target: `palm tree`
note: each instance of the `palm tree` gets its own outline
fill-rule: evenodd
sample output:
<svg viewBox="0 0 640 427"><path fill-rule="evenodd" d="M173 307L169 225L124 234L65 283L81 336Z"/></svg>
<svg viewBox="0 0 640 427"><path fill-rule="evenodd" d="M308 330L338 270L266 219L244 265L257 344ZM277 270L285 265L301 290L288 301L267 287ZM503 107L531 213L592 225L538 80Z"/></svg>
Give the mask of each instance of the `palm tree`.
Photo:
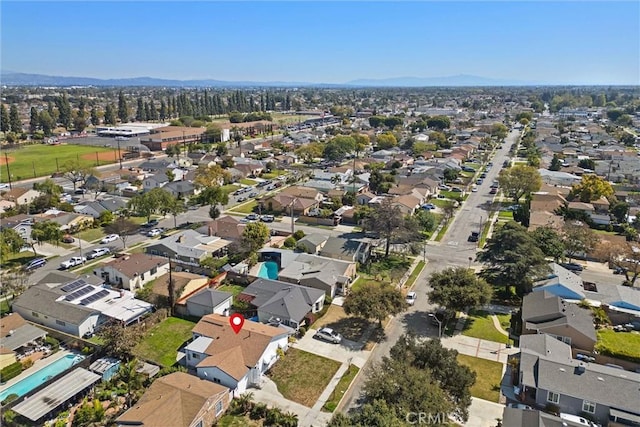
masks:
<svg viewBox="0 0 640 427"><path fill-rule="evenodd" d="M141 374L137 371L138 365L138 359L133 359L126 363L121 365L118 372L118 377L119 381L123 383L127 388L127 406L131 408L131 400L133 392L139 390L142 386L142 378Z"/></svg>

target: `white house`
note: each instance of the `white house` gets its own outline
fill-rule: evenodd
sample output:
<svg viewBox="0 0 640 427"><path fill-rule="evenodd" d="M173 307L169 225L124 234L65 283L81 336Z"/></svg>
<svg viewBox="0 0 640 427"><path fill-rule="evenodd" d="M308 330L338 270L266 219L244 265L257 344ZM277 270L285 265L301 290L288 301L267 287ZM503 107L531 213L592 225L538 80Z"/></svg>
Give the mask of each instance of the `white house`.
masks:
<svg viewBox="0 0 640 427"><path fill-rule="evenodd" d="M193 340L185 349L186 356L184 360L188 368L194 369L198 377L229 387L234 397L244 393L248 387L254 386L259 384L263 375L278 359L278 350L286 351L288 347L288 332L282 328L246 320L240 332L236 334L231 328L228 317L215 314L203 316L192 330Z"/></svg>
<svg viewBox="0 0 640 427"><path fill-rule="evenodd" d="M94 269L94 274L104 279L106 283L132 291L140 289L147 283L169 272L169 262L167 258L154 256L148 254L138 253L134 253L112 261Z"/></svg>

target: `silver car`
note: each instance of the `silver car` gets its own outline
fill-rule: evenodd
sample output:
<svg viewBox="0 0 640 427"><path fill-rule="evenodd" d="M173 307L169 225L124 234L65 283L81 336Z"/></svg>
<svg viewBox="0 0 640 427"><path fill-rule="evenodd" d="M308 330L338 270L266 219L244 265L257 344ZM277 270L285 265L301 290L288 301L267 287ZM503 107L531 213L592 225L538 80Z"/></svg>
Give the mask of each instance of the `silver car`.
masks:
<svg viewBox="0 0 640 427"><path fill-rule="evenodd" d="M314 338L324 340L335 344L339 344L342 340L342 336L330 328L323 327L314 334Z"/></svg>

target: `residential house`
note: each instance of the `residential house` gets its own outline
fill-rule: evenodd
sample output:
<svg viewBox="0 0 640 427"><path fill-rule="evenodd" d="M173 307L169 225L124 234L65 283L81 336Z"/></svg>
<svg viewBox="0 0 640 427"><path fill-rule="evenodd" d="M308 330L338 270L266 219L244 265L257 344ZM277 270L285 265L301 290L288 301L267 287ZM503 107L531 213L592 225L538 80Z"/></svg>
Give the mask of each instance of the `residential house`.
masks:
<svg viewBox="0 0 640 427"><path fill-rule="evenodd" d="M420 199L412 194L407 194L409 195L398 196L394 198L392 202L392 206L399 208L403 215L410 215L414 213L416 209L420 207L421 203Z"/></svg>
<svg viewBox="0 0 640 427"><path fill-rule="evenodd" d="M320 234L311 234L305 236L297 242L297 248L302 250L310 254L318 254L325 244L327 240L327 236Z"/></svg>
<svg viewBox="0 0 640 427"><path fill-rule="evenodd" d="M16 353L38 341L44 339L47 335L45 331L29 323L17 312L14 312L2 317L0 324L0 370L17 361Z"/></svg>
<svg viewBox="0 0 640 427"><path fill-rule="evenodd" d="M555 214L565 205L566 201L561 195L551 193L535 193L531 195L530 212L530 217L529 228L531 231L544 226L560 230L564 224L564 220L562 216Z"/></svg>
<svg viewBox="0 0 640 427"><path fill-rule="evenodd" d="M334 237L332 236L327 239L319 254L321 256L344 261L355 262L363 264L367 262L371 254L372 246L369 239L363 237L354 239L341 237Z"/></svg>
<svg viewBox="0 0 640 427"><path fill-rule="evenodd" d="M162 188L176 198L180 200L186 199L199 193L198 189L196 187L192 182L186 181L175 181L165 184Z"/></svg>
<svg viewBox="0 0 640 427"><path fill-rule="evenodd" d="M3 214L8 211L14 208L15 208L16 204L15 202L7 200L0 200L0 214Z"/></svg>
<svg viewBox="0 0 640 427"><path fill-rule="evenodd" d="M569 187L580 182L581 178L576 175L570 174L565 172L557 171L550 171L546 169L541 168L537 171L541 174L542 182L551 185L556 185Z"/></svg>
<svg viewBox="0 0 640 427"><path fill-rule="evenodd" d="M505 407L503 412L502 421L502 425L512 427L584 427L587 422L585 418L582 418L583 421L575 421L564 419L559 416L543 412L543 411L531 408L525 408Z"/></svg>
<svg viewBox="0 0 640 427"><path fill-rule="evenodd" d="M33 216L25 214L20 214L0 219L0 229L9 228L15 230L22 238L26 240L30 239L31 233L31 227L34 223L34 219Z"/></svg>
<svg viewBox="0 0 640 427"><path fill-rule="evenodd" d="M209 278L208 276L193 273L185 271L172 271L171 274L167 273L159 277L153 282L152 293L168 302L169 293L168 292L170 278L173 282L174 294L174 300L177 304L182 298L208 286Z"/></svg>
<svg viewBox="0 0 640 427"><path fill-rule="evenodd" d="M185 230L178 233L165 237L146 247L144 251L148 254L169 257L171 261L187 267L192 266L199 267L201 261L208 257L216 257L224 255L226 248L231 242L216 236L210 236L204 235L194 230Z"/></svg>
<svg viewBox="0 0 640 427"><path fill-rule="evenodd" d="M143 190L146 192L151 190L155 188L161 188L165 186L170 180L166 173L160 172L154 174L146 177L143 181Z"/></svg>
<svg viewBox="0 0 640 427"><path fill-rule="evenodd" d="M538 334L545 333L576 348L587 351L592 351L597 340L593 318L591 310L572 303L566 302L559 297L543 290L538 292L533 292L525 296L522 303L522 334Z"/></svg>
<svg viewBox="0 0 640 427"><path fill-rule="evenodd" d="M377 197L376 195L368 191L366 191L356 195L356 203L359 205L365 205L369 204L370 201Z"/></svg>
<svg viewBox="0 0 640 427"><path fill-rule="evenodd" d="M201 317L210 314L217 314L225 316L229 314L229 311L233 302L233 296L231 293L220 291L207 287L197 292L186 299L186 314L195 317Z"/></svg>
<svg viewBox="0 0 640 427"><path fill-rule="evenodd" d="M34 218L46 221L48 220L56 223L60 225L60 230L71 233L91 226L94 220L91 216L82 214L62 211L55 209L50 209L41 214L33 216Z"/></svg>
<svg viewBox="0 0 640 427"><path fill-rule="evenodd" d="M318 208L320 201L313 198L305 198L293 196L281 192L273 196L267 198L261 203L268 211L285 213L289 215L292 209L294 215L306 215L313 209ZM318 191L310 188L308 189L316 192Z"/></svg>
<svg viewBox="0 0 640 427"><path fill-rule="evenodd" d="M169 261L166 257L154 256L147 253L133 253L98 266L93 270L93 274L104 279L106 283L125 289L132 291L143 288L144 285L156 279L165 274L169 271Z"/></svg>
<svg viewBox="0 0 640 427"><path fill-rule="evenodd" d="M122 209L126 208L126 203L121 199L110 199L106 200L100 200L88 202L74 206L74 211L80 214L88 215L95 219L99 218L102 213L107 211L115 213Z"/></svg>
<svg viewBox="0 0 640 427"><path fill-rule="evenodd" d="M233 241L237 241L241 239L243 231L246 225L240 222L236 217L228 215L223 215L206 224L206 230L202 231L210 236L216 236Z"/></svg>
<svg viewBox="0 0 640 427"><path fill-rule="evenodd" d="M611 420L627 425L632 425L640 420L640 409L638 391L640 387L640 373L627 371L614 367L581 361L571 358L571 347L546 334L522 335L520 343L519 366L517 374L517 386L514 390L523 403L540 407L554 406L562 413L577 415L587 414L597 422L606 425Z"/></svg>
<svg viewBox="0 0 640 427"><path fill-rule="evenodd" d="M324 305L325 291L275 280L259 278L248 286L237 296L237 300L246 302L257 309L258 321L265 323L278 323L297 330L301 326L308 325L315 320L314 314L321 311Z"/></svg>
<svg viewBox="0 0 640 427"><path fill-rule="evenodd" d="M288 349L288 333L284 328L271 326L245 319L242 329L237 334L231 327L228 317L213 314L209 314L201 318L192 331L193 340L184 350L186 355L184 362L189 369L194 369L198 377L224 386L230 389L233 397L243 394L248 387L257 386L261 383L262 377L277 360L279 351L284 351Z"/></svg>
<svg viewBox="0 0 640 427"><path fill-rule="evenodd" d="M274 157L279 167L285 167L285 168L294 164L300 163L298 156L292 153L286 153Z"/></svg>
<svg viewBox="0 0 640 427"><path fill-rule="evenodd" d="M115 420L117 426L148 426L197 427L214 425L227 409L230 401L228 388L183 372L174 372L155 380L146 390L140 399L129 409Z"/></svg>
<svg viewBox="0 0 640 427"><path fill-rule="evenodd" d="M40 191L32 189L26 188L16 187L2 193L2 199L8 201L15 203L17 205L27 205L31 203L38 197L43 194Z"/></svg>

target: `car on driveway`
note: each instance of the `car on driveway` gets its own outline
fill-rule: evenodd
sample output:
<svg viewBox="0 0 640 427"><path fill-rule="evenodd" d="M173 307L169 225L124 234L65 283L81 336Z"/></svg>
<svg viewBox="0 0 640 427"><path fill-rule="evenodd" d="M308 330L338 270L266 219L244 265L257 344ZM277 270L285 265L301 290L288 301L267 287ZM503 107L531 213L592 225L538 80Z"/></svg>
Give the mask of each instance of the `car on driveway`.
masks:
<svg viewBox="0 0 640 427"><path fill-rule="evenodd" d="M47 263L46 259L42 258L36 258L31 261L22 268L26 271L32 271L38 268L43 267Z"/></svg>
<svg viewBox="0 0 640 427"><path fill-rule="evenodd" d="M88 259L94 259L108 254L112 251L108 248L104 247L100 248L94 248L87 256Z"/></svg>
<svg viewBox="0 0 640 427"><path fill-rule="evenodd" d="M416 292L412 291L410 292L408 292L406 296L406 301L408 305L412 306L414 305L417 298L417 296Z"/></svg>
<svg viewBox="0 0 640 427"><path fill-rule="evenodd" d="M87 261L86 257L73 257L66 261L63 261L60 265L60 269L65 270L82 264L86 262Z"/></svg>
<svg viewBox="0 0 640 427"><path fill-rule="evenodd" d="M106 236L101 240L100 244L105 244L113 242L119 239L119 236L116 234L111 234Z"/></svg>
<svg viewBox="0 0 640 427"><path fill-rule="evenodd" d="M251 221L256 221L260 219L260 216L258 214L252 213L246 216L247 219Z"/></svg>
<svg viewBox="0 0 640 427"><path fill-rule="evenodd" d="M260 218L261 221L264 222L268 223L270 222L274 222L275 218L273 215L262 215Z"/></svg>
<svg viewBox="0 0 640 427"><path fill-rule="evenodd" d="M314 334L314 338L324 340L335 344L339 344L342 340L342 336L330 328L323 327Z"/></svg>
<svg viewBox="0 0 640 427"><path fill-rule="evenodd" d="M237 202L243 202L247 200L247 197L246 196L242 196L237 198Z"/></svg>
<svg viewBox="0 0 640 427"><path fill-rule="evenodd" d="M561 263L560 265L566 269L571 271L578 272L583 271L583 266L577 263L571 262L567 263Z"/></svg>
<svg viewBox="0 0 640 427"><path fill-rule="evenodd" d="M426 203L421 206L422 209L429 210L435 209L437 207L434 204L430 203Z"/></svg>
<svg viewBox="0 0 640 427"><path fill-rule="evenodd" d="M149 237L154 237L158 236L162 234L163 230L158 228L155 228L151 230L147 233L148 238Z"/></svg>

